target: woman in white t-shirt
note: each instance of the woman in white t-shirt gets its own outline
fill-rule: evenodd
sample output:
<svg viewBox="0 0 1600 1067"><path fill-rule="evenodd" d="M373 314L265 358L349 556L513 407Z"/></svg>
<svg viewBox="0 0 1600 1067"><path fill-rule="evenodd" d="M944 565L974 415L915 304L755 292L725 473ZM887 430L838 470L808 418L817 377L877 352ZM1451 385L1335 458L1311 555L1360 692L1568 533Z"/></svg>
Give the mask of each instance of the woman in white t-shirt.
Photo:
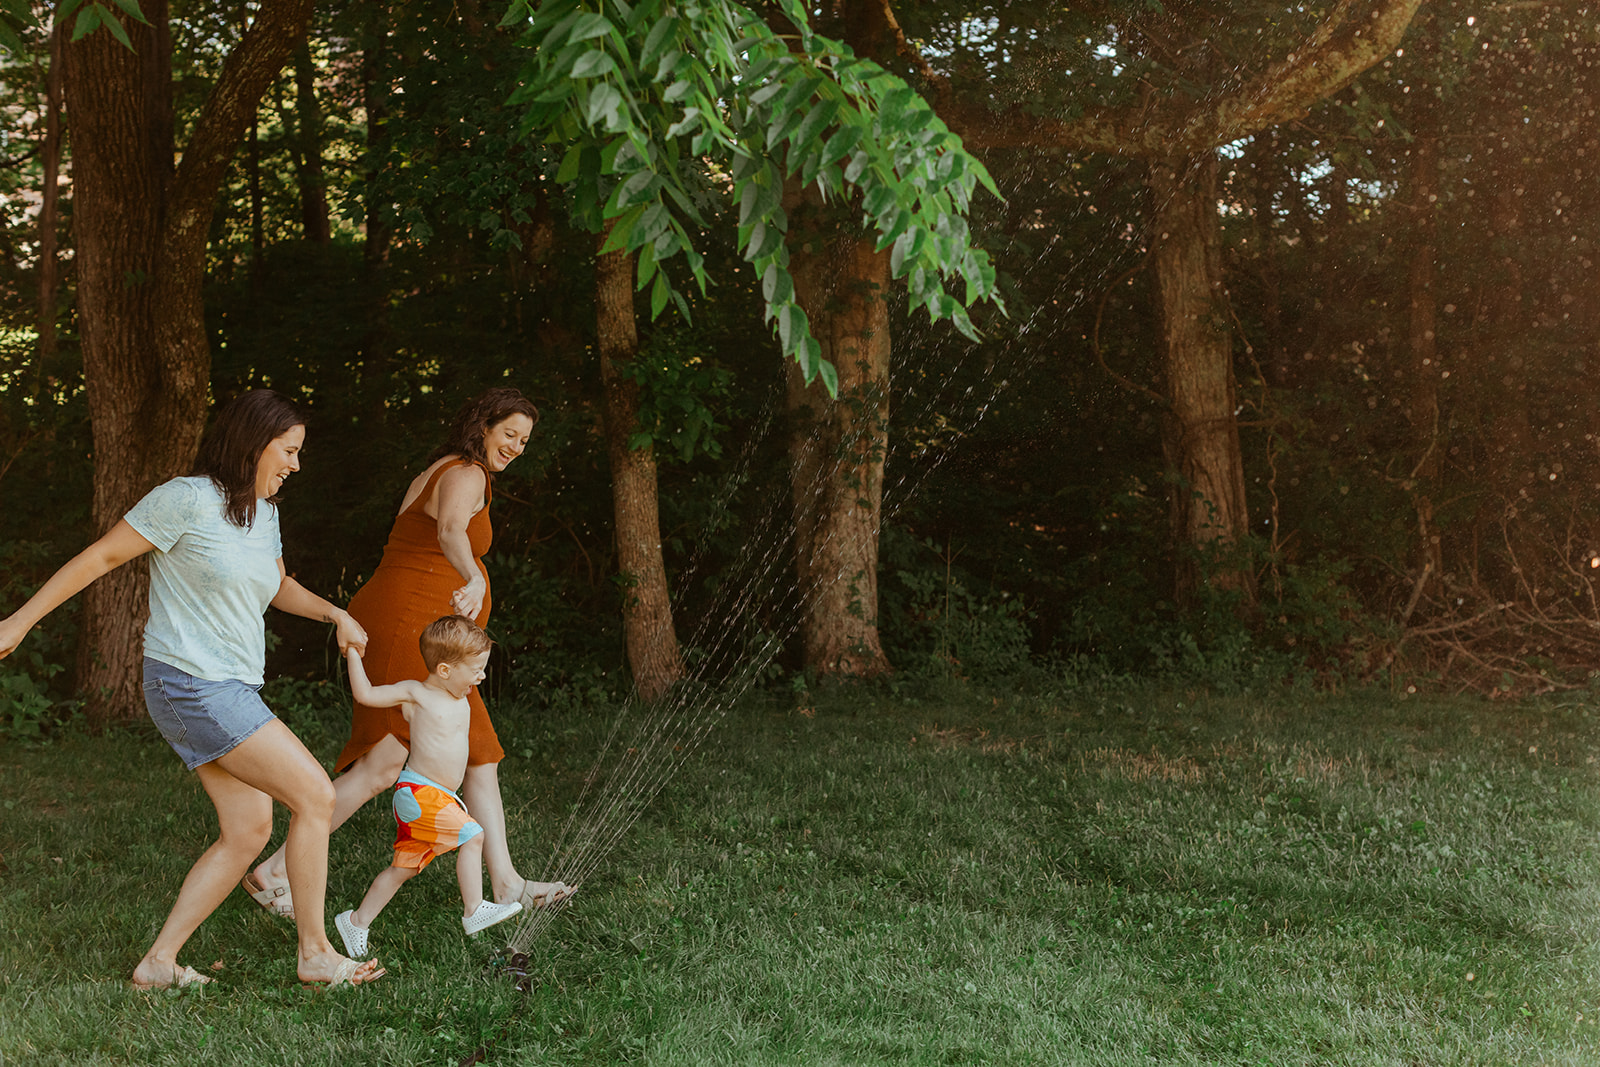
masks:
<svg viewBox="0 0 1600 1067"><path fill-rule="evenodd" d="M40 619L100 576L141 555L151 554L150 618L144 633L144 694L151 717L168 742L196 774L217 810L221 833L191 868L166 923L131 977L137 988L184 986L211 980L176 959L191 934L236 887L271 836L274 799L292 811L286 843L298 934L298 976L307 983L362 984L385 973L375 961L354 962L335 950L325 933L323 907L334 790L320 763L260 699L265 653L264 613L267 606L334 624L340 649L365 647L366 634L348 613L305 589L284 572L275 493L298 465L305 434L303 419L287 399L270 390L253 390L222 407L203 437L192 474L157 486L101 538L62 567L26 604L0 623L0 658L10 654Z"/></svg>

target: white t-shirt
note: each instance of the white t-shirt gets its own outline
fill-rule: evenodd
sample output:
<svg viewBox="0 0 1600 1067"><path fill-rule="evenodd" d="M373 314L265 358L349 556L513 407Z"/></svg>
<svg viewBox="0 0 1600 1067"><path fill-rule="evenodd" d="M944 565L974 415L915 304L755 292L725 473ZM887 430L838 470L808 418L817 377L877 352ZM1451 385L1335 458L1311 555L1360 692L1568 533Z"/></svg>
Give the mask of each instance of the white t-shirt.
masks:
<svg viewBox="0 0 1600 1067"><path fill-rule="evenodd" d="M237 680L258 686L263 680L265 645L264 611L280 588L278 562L282 553L277 507L259 500L252 526L244 530L227 520L223 494L208 477L179 477L154 488L125 515L126 521L159 550L150 555L150 618L144 632L144 654L195 676L212 681Z"/></svg>

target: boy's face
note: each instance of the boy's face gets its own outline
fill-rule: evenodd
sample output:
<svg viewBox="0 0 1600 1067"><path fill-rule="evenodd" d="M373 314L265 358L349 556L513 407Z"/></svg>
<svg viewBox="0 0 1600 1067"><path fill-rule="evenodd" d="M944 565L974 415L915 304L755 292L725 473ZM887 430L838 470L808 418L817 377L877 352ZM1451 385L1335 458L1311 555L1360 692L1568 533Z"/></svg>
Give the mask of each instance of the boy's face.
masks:
<svg viewBox="0 0 1600 1067"><path fill-rule="evenodd" d="M454 663L440 663L436 669L447 690L457 698L463 697L474 686L480 683L486 676L486 666L490 655L490 651L486 650Z"/></svg>

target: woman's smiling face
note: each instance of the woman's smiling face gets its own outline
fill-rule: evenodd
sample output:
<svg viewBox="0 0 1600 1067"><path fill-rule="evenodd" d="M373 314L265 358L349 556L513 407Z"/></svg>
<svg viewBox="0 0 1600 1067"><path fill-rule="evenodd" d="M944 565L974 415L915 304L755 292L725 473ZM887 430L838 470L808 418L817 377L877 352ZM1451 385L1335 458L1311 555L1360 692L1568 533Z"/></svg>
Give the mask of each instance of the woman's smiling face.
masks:
<svg viewBox="0 0 1600 1067"><path fill-rule="evenodd" d="M305 430L304 425L296 425L267 444L258 459L256 475L256 495L258 499L266 499L275 495L288 475L300 469L299 454L304 444Z"/></svg>
<svg viewBox="0 0 1600 1067"><path fill-rule="evenodd" d="M502 471L524 451L534 426L532 418L520 413L515 413L486 428L484 432L484 447L487 465L492 472Z"/></svg>

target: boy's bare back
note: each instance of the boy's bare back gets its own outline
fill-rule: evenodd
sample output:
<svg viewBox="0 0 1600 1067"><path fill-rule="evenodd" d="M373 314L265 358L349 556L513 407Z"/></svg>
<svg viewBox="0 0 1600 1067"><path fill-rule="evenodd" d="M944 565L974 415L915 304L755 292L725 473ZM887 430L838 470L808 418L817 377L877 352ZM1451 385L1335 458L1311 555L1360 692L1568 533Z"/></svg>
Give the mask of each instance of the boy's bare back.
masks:
<svg viewBox="0 0 1600 1067"><path fill-rule="evenodd" d="M459 666L454 679L435 670L426 680L410 680L374 687L367 678L360 655L352 648L347 654L352 693L358 702L370 707L399 707L410 727L410 756L407 765L411 770L454 792L463 782L468 755L471 709L465 695L481 677L487 652Z"/></svg>

